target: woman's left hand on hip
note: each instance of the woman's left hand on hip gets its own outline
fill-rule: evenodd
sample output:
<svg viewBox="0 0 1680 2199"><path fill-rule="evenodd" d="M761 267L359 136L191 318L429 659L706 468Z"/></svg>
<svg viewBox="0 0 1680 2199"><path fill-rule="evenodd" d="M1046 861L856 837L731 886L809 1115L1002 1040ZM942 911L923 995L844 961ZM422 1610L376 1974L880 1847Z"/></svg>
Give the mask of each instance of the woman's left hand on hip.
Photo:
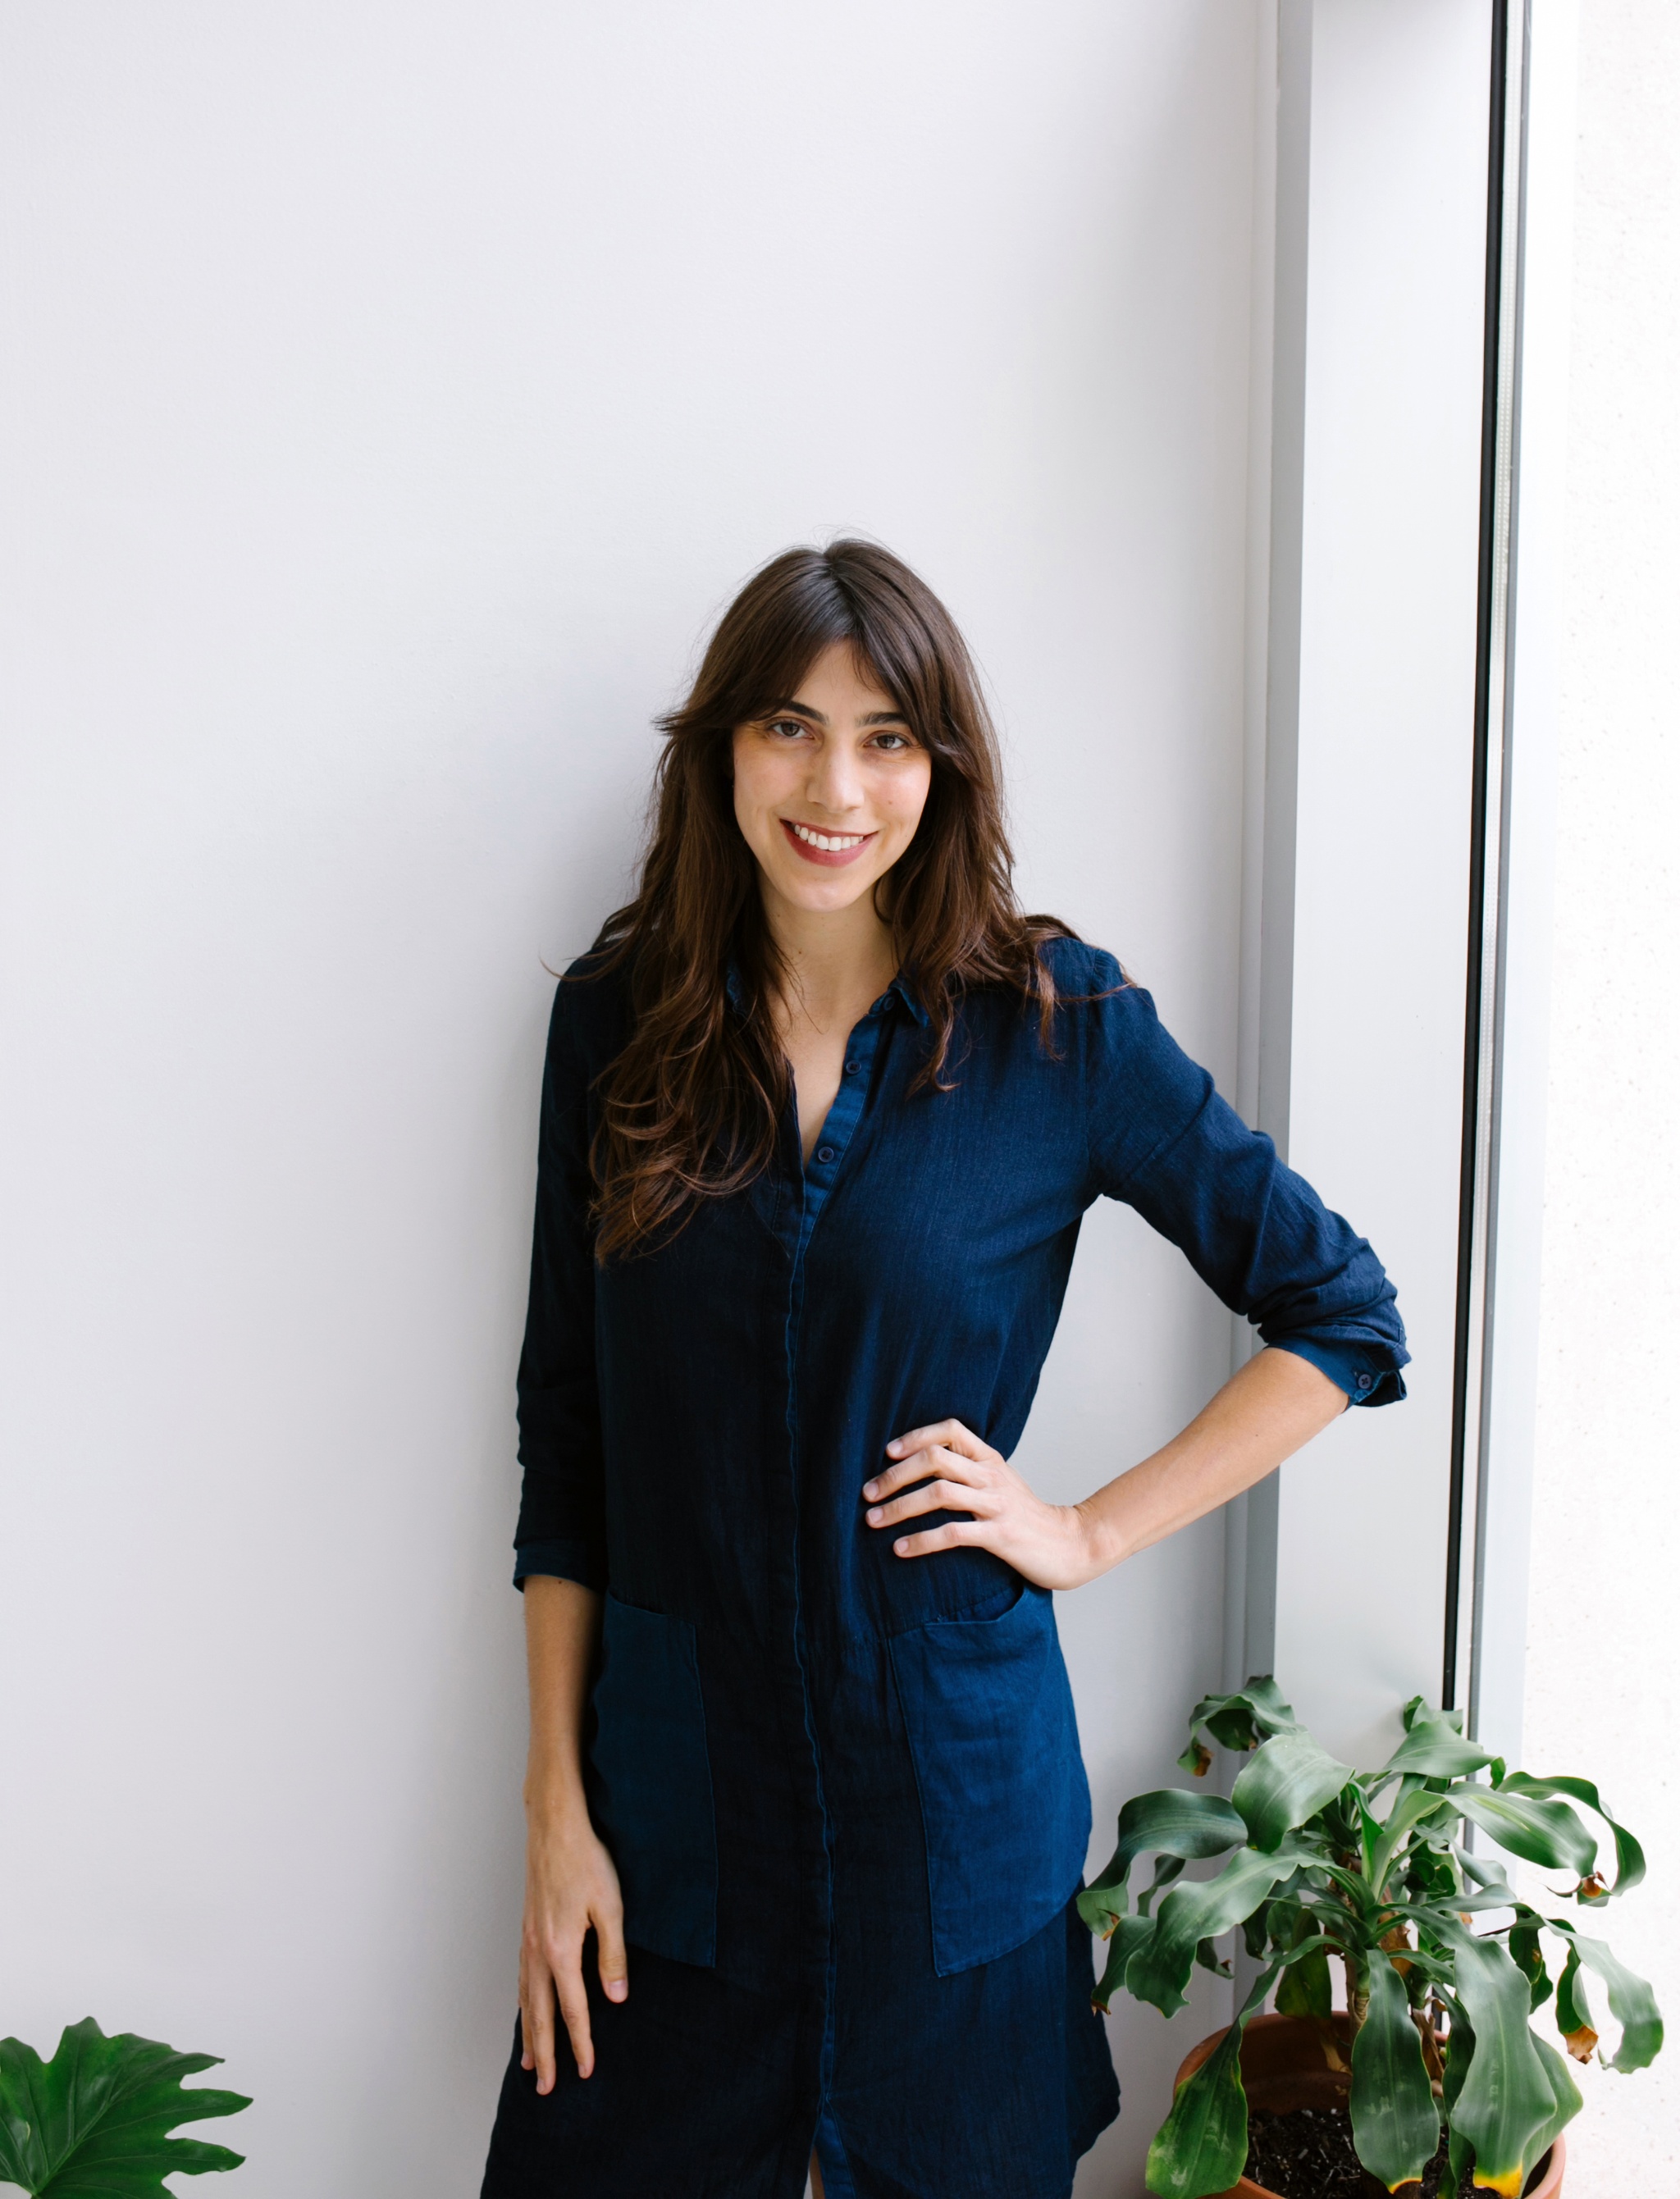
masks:
<svg viewBox="0 0 1680 2199"><path fill-rule="evenodd" d="M1001 1455L954 1419L908 1432L886 1445L890 1465L863 1486L867 1523L873 1531L890 1529L936 1510L969 1514L894 1538L895 1554L908 1559L962 1545L988 1549L1040 1588L1066 1589L1080 1585L1106 1568L1094 1550L1091 1527L1081 1507L1048 1504L1037 1496Z"/></svg>

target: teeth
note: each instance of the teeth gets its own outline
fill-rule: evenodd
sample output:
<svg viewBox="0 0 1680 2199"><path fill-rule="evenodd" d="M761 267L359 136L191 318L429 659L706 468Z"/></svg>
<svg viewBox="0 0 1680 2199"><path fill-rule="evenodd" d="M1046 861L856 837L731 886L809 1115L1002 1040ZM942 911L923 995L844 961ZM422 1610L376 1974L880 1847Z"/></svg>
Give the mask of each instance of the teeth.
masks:
<svg viewBox="0 0 1680 2199"><path fill-rule="evenodd" d="M821 834L795 822L791 827L796 837L808 844L820 850L829 852L842 852L859 845L866 835L842 836Z"/></svg>

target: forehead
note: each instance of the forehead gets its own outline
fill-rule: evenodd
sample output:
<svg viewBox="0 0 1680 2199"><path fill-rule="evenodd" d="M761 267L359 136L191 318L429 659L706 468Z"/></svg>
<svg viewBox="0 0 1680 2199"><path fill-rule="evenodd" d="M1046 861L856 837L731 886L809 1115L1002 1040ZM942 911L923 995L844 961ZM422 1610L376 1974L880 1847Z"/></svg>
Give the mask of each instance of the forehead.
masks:
<svg viewBox="0 0 1680 2199"><path fill-rule="evenodd" d="M788 699L812 706L830 718L900 712L900 706L875 666L853 642L840 639L824 647L808 666Z"/></svg>

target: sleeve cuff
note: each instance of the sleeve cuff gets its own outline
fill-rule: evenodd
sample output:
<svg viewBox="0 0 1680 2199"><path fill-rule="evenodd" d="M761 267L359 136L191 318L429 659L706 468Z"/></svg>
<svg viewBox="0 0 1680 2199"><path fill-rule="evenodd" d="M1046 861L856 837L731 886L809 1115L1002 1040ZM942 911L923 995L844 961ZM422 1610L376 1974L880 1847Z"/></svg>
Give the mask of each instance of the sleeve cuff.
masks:
<svg viewBox="0 0 1680 2199"><path fill-rule="evenodd" d="M1357 1343L1341 1343L1333 1339L1282 1337L1268 1339L1270 1347L1288 1351L1310 1361L1345 1392L1353 1406L1379 1406L1403 1401L1408 1393L1400 1370L1389 1356Z"/></svg>
<svg viewBox="0 0 1680 2199"><path fill-rule="evenodd" d="M604 1552L586 1540L563 1538L516 1544L516 1566L512 1584L522 1589L523 1582L531 1576L563 1578L593 1590L604 1590L608 1578Z"/></svg>

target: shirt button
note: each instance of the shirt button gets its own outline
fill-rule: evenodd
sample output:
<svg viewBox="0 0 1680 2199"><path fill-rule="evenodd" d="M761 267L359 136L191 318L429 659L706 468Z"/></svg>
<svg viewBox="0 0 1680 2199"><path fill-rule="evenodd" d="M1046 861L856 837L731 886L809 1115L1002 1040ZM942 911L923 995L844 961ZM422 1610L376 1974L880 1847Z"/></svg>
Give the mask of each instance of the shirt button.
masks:
<svg viewBox="0 0 1680 2199"><path fill-rule="evenodd" d="M815 1158L821 1164L827 1164L832 1162L835 1157L834 1148L825 1145L817 1150Z"/></svg>
<svg viewBox="0 0 1680 2199"><path fill-rule="evenodd" d="M859 1062L855 1059L847 1059L844 1065L844 1073L849 1076L857 1072L859 1066Z"/></svg>
<svg viewBox="0 0 1680 2199"><path fill-rule="evenodd" d="M1356 1379L1356 1386L1362 1391L1368 1391L1372 1386L1373 1378L1368 1374L1361 1374Z"/></svg>

